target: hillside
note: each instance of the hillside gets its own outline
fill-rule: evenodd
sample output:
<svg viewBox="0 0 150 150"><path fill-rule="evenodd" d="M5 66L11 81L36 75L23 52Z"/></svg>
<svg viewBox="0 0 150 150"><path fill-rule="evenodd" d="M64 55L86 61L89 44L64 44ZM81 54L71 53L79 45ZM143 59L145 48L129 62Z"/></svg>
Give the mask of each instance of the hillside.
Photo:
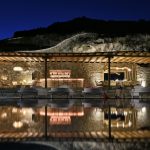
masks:
<svg viewBox="0 0 150 150"><path fill-rule="evenodd" d="M84 17L80 17L82 18L77 18L70 21L64 22L58 22L51 25L46 28L39 28L26 31L19 31L15 32L13 37L9 39L3 40L0 41L0 51L22 51L27 50L25 51L45 49L45 52L51 51L52 52L59 52L63 51L68 52L95 51L100 51L123 50L139 50L150 51L150 21L107 21L91 19Z"/></svg>

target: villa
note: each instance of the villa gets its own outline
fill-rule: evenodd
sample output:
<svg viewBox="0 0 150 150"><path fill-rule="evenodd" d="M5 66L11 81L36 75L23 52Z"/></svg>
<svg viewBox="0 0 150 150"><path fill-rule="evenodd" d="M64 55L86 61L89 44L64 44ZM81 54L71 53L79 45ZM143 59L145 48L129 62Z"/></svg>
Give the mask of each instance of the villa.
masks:
<svg viewBox="0 0 150 150"><path fill-rule="evenodd" d="M150 69L149 65L150 61L150 53L147 51L132 50L124 45L119 44L116 42L109 42L105 43L102 38L91 41L96 34L82 33L71 37L59 43L53 47L42 49L26 51L21 50L10 52L1 52L0 55L0 105L1 103L0 112L0 138L2 141L13 140L19 141L26 140L61 139L76 140L80 139L89 140L109 139L110 140L114 139L118 140L122 139L126 140L130 139L150 139L150 132L149 130L150 122L148 118L150 112L149 105L150 80L149 73ZM117 83L122 83L124 95L116 102L116 95L115 95ZM85 41L82 43L76 45L76 41ZM105 103L104 92L108 95Z"/></svg>

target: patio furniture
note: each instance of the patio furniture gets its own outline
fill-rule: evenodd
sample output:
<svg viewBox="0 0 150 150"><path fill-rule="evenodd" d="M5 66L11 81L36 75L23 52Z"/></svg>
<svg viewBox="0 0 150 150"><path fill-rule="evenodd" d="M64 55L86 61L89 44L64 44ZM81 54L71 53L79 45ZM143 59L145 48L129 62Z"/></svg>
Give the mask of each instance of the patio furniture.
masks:
<svg viewBox="0 0 150 150"><path fill-rule="evenodd" d="M32 105L38 104L38 92L35 88L31 87L24 87L26 88L22 88L18 91L20 95L20 104L27 104L31 105L34 104Z"/></svg>
<svg viewBox="0 0 150 150"><path fill-rule="evenodd" d="M53 107L69 107L70 103L72 106L73 102L72 104L73 100L72 102L73 95L74 93L72 89L68 87L59 87L55 88L51 88L50 92L49 90L48 92L49 98L49 102L52 108Z"/></svg>
<svg viewBox="0 0 150 150"><path fill-rule="evenodd" d="M139 93L143 87L139 85L138 85L134 86L134 87L131 91L131 97L133 98L137 98L138 97L139 99Z"/></svg>
<svg viewBox="0 0 150 150"><path fill-rule="evenodd" d="M141 102L145 102L143 101L147 102L148 102L148 101L150 97L150 87L149 87L135 86L134 89L131 90L131 94L132 98L139 98L140 103Z"/></svg>
<svg viewBox="0 0 150 150"><path fill-rule="evenodd" d="M150 102L149 98L150 100L150 87L145 87L144 89L143 87L139 93L140 102Z"/></svg>
<svg viewBox="0 0 150 150"><path fill-rule="evenodd" d="M83 92L82 90L83 97L84 95L83 104L86 106L96 105L96 106L100 104L102 102L104 102L103 96L104 92L102 88L84 88Z"/></svg>

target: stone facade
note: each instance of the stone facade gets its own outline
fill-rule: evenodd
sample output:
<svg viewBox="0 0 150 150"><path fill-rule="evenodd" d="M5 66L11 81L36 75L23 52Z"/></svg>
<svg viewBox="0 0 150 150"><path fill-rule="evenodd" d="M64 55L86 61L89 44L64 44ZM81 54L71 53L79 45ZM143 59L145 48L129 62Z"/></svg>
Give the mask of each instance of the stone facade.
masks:
<svg viewBox="0 0 150 150"><path fill-rule="evenodd" d="M145 67L137 66L137 81L139 81L142 86L150 86L150 67Z"/></svg>
<svg viewBox="0 0 150 150"><path fill-rule="evenodd" d="M0 69L0 79L1 77L0 83L0 87L10 87L14 85L21 85L19 84L25 85L32 84L33 80L38 80L42 78L44 78L44 62L14 62L16 63L10 62L1 62ZM108 73L108 64L106 63L90 63L70 62L48 62L48 68L47 77L50 78L49 70L71 70L71 78L75 78L75 79L79 78L83 78L84 80L84 87L92 87L96 86L98 81L104 81L104 73ZM136 69L135 64L125 63L112 63L111 66L111 72L124 72L125 74L125 79L128 81L136 81L137 76L138 77L138 81L143 81L149 82L145 85L149 85L150 81L148 74L150 70L150 69L137 67L138 68L136 77ZM22 67L24 71L14 71L13 68L17 66ZM127 69L122 69L124 68L129 68L131 69L130 73Z"/></svg>
<svg viewBox="0 0 150 150"><path fill-rule="evenodd" d="M32 78L32 73L35 71L39 71L39 69L43 77L43 75L44 71L41 69L39 68L43 68L42 65L42 63L26 62L1 62L0 69L0 87L11 87L14 85L12 84L18 85L25 84L23 85L31 84ZM15 67L20 67L24 70L22 71L14 71L13 68ZM44 67L44 62L43 65Z"/></svg>

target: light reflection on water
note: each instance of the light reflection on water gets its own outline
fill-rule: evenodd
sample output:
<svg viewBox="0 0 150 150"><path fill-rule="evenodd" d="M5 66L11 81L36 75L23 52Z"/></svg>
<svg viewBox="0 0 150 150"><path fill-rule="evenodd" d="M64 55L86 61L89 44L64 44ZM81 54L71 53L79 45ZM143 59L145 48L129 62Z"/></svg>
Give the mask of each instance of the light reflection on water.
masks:
<svg viewBox="0 0 150 150"><path fill-rule="evenodd" d="M38 123L35 123L34 119L33 121L33 116L38 109L27 108L23 108L11 107L3 106L5 107L0 107L0 131L3 132L16 131L14 132L24 131L26 132L40 130L41 127L40 122L40 118Z"/></svg>
<svg viewBox="0 0 150 150"><path fill-rule="evenodd" d="M57 122L55 123L56 122L51 123L51 116L48 116L48 130L51 131L90 131L107 130L108 128L108 120L107 115L108 109L89 107L91 108L83 108L83 115L79 116L79 115L76 115L75 111L76 110L72 108L68 110L63 110L57 109L58 113L58 116L55 116L56 120L53 120ZM31 132L29 131L36 132L44 132L44 116L39 114L41 113L39 112L44 112L44 107L38 108L19 108L15 107L1 106L0 109L0 132ZM142 107L137 109L133 108L120 109L112 108L111 111L112 116L111 125L113 130L131 130L138 129L138 128L150 126L150 121L149 119L150 115L150 111L149 107ZM69 118L69 123L67 123L67 120L60 119L62 115L67 114L66 118L63 119ZM49 115L52 110L52 109L48 108ZM121 114L123 115L123 119L120 117L120 113ZM81 113L82 113L80 108L80 115ZM70 112L73 110L74 112ZM66 121L65 123L62 121ZM54 117L54 113L53 116Z"/></svg>
<svg viewBox="0 0 150 150"><path fill-rule="evenodd" d="M138 108L137 122L137 127L140 127L138 128L143 127L150 127L150 118L149 120L150 116L150 108L148 107L144 107L146 106L142 107L139 109Z"/></svg>

